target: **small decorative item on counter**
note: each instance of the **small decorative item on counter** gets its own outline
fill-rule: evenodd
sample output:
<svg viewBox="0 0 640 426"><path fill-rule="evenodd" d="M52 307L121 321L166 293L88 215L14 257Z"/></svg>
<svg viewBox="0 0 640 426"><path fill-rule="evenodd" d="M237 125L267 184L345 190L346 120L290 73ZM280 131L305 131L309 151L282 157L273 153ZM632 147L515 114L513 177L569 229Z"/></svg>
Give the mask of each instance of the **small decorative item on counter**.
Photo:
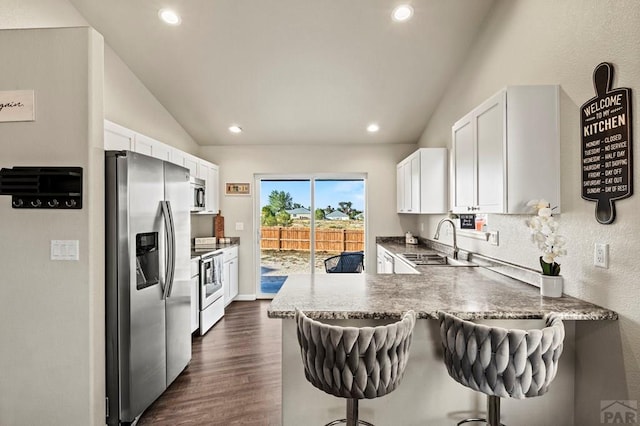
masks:
<svg viewBox="0 0 640 426"><path fill-rule="evenodd" d="M408 244L418 244L418 242L417 238L413 236L411 232L407 232L405 235L405 243Z"/></svg>
<svg viewBox="0 0 640 426"><path fill-rule="evenodd" d="M557 234L559 224L552 215L552 209L546 200L543 199L539 200L532 200L527 205L532 207L536 210L536 215L526 222L531 232L532 238L543 254L540 258L540 263L542 270L540 285L541 295L549 297L560 297L562 294L562 285L563 281L560 275L560 264L556 263L556 258L567 253L564 247L566 243L565 238Z"/></svg>

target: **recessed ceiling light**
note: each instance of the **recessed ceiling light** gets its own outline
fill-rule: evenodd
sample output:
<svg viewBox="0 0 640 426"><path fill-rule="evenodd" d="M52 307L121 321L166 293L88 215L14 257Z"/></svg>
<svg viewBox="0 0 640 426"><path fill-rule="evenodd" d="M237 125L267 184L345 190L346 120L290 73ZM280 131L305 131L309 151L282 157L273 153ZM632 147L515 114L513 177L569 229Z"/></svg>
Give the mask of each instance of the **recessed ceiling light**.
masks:
<svg viewBox="0 0 640 426"><path fill-rule="evenodd" d="M371 133L375 133L375 132L379 131L379 125L375 123L372 123L367 126L367 131Z"/></svg>
<svg viewBox="0 0 640 426"><path fill-rule="evenodd" d="M233 125L229 127L229 131L233 133L240 133L242 132L242 128L236 125Z"/></svg>
<svg viewBox="0 0 640 426"><path fill-rule="evenodd" d="M414 11L410 5L399 5L394 9L392 13L392 17L394 21L401 22L409 20L412 16Z"/></svg>
<svg viewBox="0 0 640 426"><path fill-rule="evenodd" d="M166 23L172 25L178 25L181 23L181 19L179 15L174 11L169 9L161 9L158 13L159 17Z"/></svg>

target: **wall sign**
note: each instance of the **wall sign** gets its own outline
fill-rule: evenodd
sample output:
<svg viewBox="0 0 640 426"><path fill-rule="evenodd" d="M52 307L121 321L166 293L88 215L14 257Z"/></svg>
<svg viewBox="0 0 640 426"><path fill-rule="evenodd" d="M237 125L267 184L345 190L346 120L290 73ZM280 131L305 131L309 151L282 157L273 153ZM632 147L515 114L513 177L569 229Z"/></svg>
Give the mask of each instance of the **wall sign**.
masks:
<svg viewBox="0 0 640 426"><path fill-rule="evenodd" d="M226 189L225 191L226 195L250 195L250 183L226 183Z"/></svg>
<svg viewBox="0 0 640 426"><path fill-rule="evenodd" d="M596 202L595 217L600 224L612 224L616 215L614 201L630 197L633 191L632 162L632 130L631 89L627 88L612 89L613 67L610 63L603 62L596 67L593 73L593 79L596 96L582 105L581 110L582 158L582 199Z"/></svg>
<svg viewBox="0 0 640 426"><path fill-rule="evenodd" d="M35 121L35 110L34 106L35 100L34 90L21 90L19 91L0 91L0 122Z"/></svg>
<svg viewBox="0 0 640 426"><path fill-rule="evenodd" d="M461 214L459 215L460 221L460 228L463 229L475 229L475 225L476 215L474 214Z"/></svg>

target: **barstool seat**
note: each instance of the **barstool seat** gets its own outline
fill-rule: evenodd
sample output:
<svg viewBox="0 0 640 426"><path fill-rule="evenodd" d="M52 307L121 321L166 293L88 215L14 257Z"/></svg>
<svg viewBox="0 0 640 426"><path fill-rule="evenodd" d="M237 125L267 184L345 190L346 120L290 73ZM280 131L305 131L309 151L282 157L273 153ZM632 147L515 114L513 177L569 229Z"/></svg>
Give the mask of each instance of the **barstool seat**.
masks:
<svg viewBox="0 0 640 426"><path fill-rule="evenodd" d="M562 352L565 333L563 322L556 314L550 314L545 317L546 326L542 329L527 330L509 329L473 323L448 313L439 312L440 331L444 352L444 361L450 376L459 383L465 386L488 396L486 419L468 419L461 421L458 425L473 421L482 421L492 426L500 426L500 398L512 398L521 399L539 396L547 392L549 385L556 376L559 358Z"/></svg>
<svg viewBox="0 0 640 426"><path fill-rule="evenodd" d="M296 309L297 338L301 348L302 359L306 379L314 386L329 394L347 399L347 418L334 421L326 426L345 422L349 426L354 426L358 424L372 425L358 419L358 400L381 397L396 389L402 378L408 360L412 334L415 323L415 313L411 311L406 312L400 321L383 326L369 327L345 327L326 324L309 318L301 311Z"/></svg>

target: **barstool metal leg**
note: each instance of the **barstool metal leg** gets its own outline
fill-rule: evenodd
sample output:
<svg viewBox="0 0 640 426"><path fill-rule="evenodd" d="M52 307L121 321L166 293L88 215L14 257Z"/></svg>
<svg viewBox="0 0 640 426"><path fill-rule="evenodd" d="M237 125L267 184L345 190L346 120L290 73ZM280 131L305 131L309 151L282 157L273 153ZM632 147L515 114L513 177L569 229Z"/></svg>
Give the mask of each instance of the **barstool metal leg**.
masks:
<svg viewBox="0 0 640 426"><path fill-rule="evenodd" d="M358 399L347 399L347 426L358 426Z"/></svg>
<svg viewBox="0 0 640 426"><path fill-rule="evenodd" d="M324 426L334 426L345 422L347 426L356 426L360 425L369 426L375 426L370 423L363 420L359 420L358 407L358 399L352 399L348 398L347 401L347 415L346 419L341 419L333 421Z"/></svg>
<svg viewBox="0 0 640 426"><path fill-rule="evenodd" d="M479 422L485 423L488 426L506 426L500 422L500 398L492 395L487 395L487 418L473 418L465 419L457 423L457 426L459 426L466 423Z"/></svg>
<svg viewBox="0 0 640 426"><path fill-rule="evenodd" d="M489 426L501 426L500 419L500 398L491 394L487 399L487 422Z"/></svg>

